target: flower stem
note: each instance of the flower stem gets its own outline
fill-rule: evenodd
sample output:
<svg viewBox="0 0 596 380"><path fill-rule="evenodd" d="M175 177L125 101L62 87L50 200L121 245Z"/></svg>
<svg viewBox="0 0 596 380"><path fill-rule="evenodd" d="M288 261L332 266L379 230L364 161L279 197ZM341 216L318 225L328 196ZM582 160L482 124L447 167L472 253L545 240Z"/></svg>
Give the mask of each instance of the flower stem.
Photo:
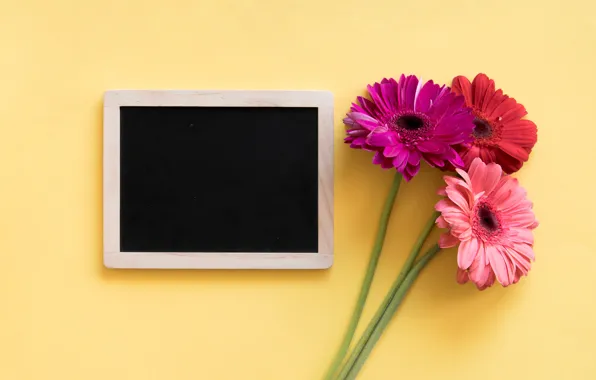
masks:
<svg viewBox="0 0 596 380"><path fill-rule="evenodd" d="M377 266L387 230L388 221L400 186L402 177L398 172L396 172L380 218L379 227L375 242L369 261L367 271L362 284L359 296L356 303L352 316L342 342L335 357L324 378L325 380L329 380L333 379L339 368L348 350L354 335L364 307L372 282L375 271Z"/></svg>
<svg viewBox="0 0 596 380"><path fill-rule="evenodd" d="M427 252L414 266L405 278L403 283L397 290L395 294L371 335L356 359L352 367L348 369L346 377L339 377L342 379L351 380L355 379L371 352L394 315L409 289L421 271L426 265L440 250L439 246L435 243Z"/></svg>
<svg viewBox="0 0 596 380"><path fill-rule="evenodd" d="M385 298L356 345L348 359L341 369L338 379L344 379L350 371L364 348L394 297L398 289L401 285L412 267L414 262L427 238L435 224L435 221L440 213L434 212L427 222L415 243L398 276L395 280Z"/></svg>

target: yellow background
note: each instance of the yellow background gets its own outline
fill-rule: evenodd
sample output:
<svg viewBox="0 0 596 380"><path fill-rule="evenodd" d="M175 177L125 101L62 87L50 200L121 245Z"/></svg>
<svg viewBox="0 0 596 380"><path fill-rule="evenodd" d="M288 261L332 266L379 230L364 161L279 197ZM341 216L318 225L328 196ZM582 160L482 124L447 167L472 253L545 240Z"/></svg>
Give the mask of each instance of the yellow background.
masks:
<svg viewBox="0 0 596 380"><path fill-rule="evenodd" d="M0 300L0 380L179 380L202 379L309 380L321 377L342 336L358 290L392 173L370 164L371 154L344 147L341 119L356 95L362 94L367 83L406 72L448 83L454 75L487 72L503 90L524 104L539 127L539 141L529 163L517 174L533 200L541 225L536 232L536 262L529 277L516 286L482 291L455 284L455 251L444 251L423 273L362 372L361 379L596 379L596 264L594 178L596 27L593 2L583 1L301 0L92 0L4 0L0 14ZM335 195L336 263L330 271L115 271L102 268L101 191L102 93L115 88L148 89L326 89L335 93L336 161ZM411 243L429 214L441 174L426 167L416 179L402 188L365 318L369 318L398 271Z"/></svg>

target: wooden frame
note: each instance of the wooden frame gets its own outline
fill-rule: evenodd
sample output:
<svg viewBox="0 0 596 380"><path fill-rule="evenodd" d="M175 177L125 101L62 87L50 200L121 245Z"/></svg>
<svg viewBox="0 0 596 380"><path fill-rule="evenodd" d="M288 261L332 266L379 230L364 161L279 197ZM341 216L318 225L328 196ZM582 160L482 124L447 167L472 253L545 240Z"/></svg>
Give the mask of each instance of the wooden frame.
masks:
<svg viewBox="0 0 596 380"><path fill-rule="evenodd" d="M104 98L103 195L104 265L109 268L199 269L325 269L330 267L333 262L333 125L333 95L325 91L190 91L156 90L115 90L106 92ZM318 107L318 155L319 187L318 192L319 244L319 253L210 253L198 252L194 253L182 252L120 252L120 106L189 106L232 107L237 106L252 107Z"/></svg>

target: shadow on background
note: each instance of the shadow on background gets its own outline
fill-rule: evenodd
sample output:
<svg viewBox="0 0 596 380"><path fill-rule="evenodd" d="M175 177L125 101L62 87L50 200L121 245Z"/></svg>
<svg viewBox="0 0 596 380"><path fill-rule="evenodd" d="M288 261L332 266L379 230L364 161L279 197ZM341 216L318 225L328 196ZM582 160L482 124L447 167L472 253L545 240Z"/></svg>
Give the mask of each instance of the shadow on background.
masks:
<svg viewBox="0 0 596 380"><path fill-rule="evenodd" d="M95 170L100 179L98 183L97 199L95 199L97 222L100 240L95 244L96 250L97 264L102 279L111 282L124 282L132 284L145 284L149 282L181 282L200 283L207 282L211 284L219 282L242 281L256 281L260 282L279 281L291 281L300 282L316 280L324 281L329 275L329 270L198 270L145 269L114 269L106 268L103 264L103 98L96 106L96 120L100 120L96 128L97 133L96 140L101 145L96 156Z"/></svg>

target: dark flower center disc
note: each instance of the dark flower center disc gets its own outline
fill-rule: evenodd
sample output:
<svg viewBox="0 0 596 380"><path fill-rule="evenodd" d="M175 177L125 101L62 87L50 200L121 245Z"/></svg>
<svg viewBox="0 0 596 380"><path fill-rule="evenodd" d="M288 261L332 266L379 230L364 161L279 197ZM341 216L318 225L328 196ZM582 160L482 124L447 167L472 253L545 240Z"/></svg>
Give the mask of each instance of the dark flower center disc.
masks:
<svg viewBox="0 0 596 380"><path fill-rule="evenodd" d="M479 138L488 138L492 136L492 128L489 122L483 119L477 118L475 118L473 122L475 126L473 133L474 137Z"/></svg>
<svg viewBox="0 0 596 380"><path fill-rule="evenodd" d="M488 231L496 231L499 227L499 223L496 217L492 211L487 207L485 206L478 209L478 216L480 223L480 225Z"/></svg>
<svg viewBox="0 0 596 380"><path fill-rule="evenodd" d="M401 115L396 121L396 125L401 128L408 130L417 130L423 127L424 125L424 120L423 120L419 117L415 115Z"/></svg>

